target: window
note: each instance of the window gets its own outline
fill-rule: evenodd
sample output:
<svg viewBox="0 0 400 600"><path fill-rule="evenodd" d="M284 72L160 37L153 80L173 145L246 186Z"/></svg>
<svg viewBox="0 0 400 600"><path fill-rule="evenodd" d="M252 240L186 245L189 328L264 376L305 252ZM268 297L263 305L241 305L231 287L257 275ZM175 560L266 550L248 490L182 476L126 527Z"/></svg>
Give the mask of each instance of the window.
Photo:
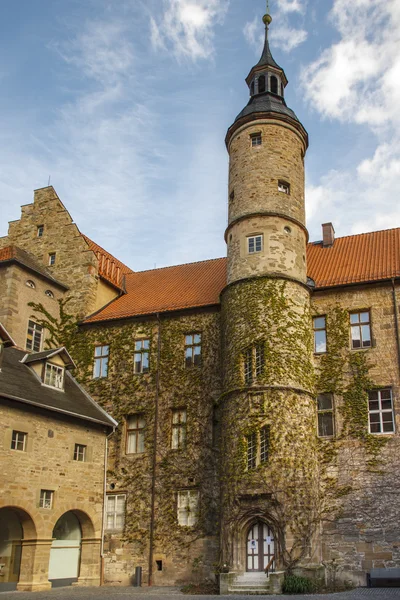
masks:
<svg viewBox="0 0 400 600"><path fill-rule="evenodd" d="M40 494L40 498L39 507L45 509L51 509L53 504L53 500L54 492L49 490L41 490Z"/></svg>
<svg viewBox="0 0 400 600"><path fill-rule="evenodd" d="M258 465L267 463L269 458L270 436L270 426L265 424L259 431L255 431L246 436L247 456L247 470L253 469Z"/></svg>
<svg viewBox="0 0 400 600"><path fill-rule="evenodd" d="M244 378L246 385L251 385L259 377L264 374L265 364L265 350L263 342L260 342L245 350L244 355Z"/></svg>
<svg viewBox="0 0 400 600"><path fill-rule="evenodd" d="M53 266L55 264L56 260L56 253L49 253L49 260L48 262L49 266Z"/></svg>
<svg viewBox="0 0 400 600"><path fill-rule="evenodd" d="M261 75L258 79L258 93L264 93L266 90L266 82L265 75Z"/></svg>
<svg viewBox="0 0 400 600"><path fill-rule="evenodd" d="M109 531L123 530L125 521L125 515L126 495L107 495L106 508L106 529Z"/></svg>
<svg viewBox="0 0 400 600"><path fill-rule="evenodd" d="M149 357L150 339L143 339L135 341L134 367L134 374L141 374L149 372Z"/></svg>
<svg viewBox="0 0 400 600"><path fill-rule="evenodd" d="M276 76L271 76L270 80L270 84L271 92L275 94L278 94L278 80Z"/></svg>
<svg viewBox="0 0 400 600"><path fill-rule="evenodd" d="M86 460L86 454L87 446L85 445L79 444L75 444L74 453L74 460L80 462L85 462Z"/></svg>
<svg viewBox="0 0 400 600"><path fill-rule="evenodd" d="M127 420L127 433L126 450L126 454L136 454L145 452L144 441L144 434L145 420L143 414L134 414L129 416Z"/></svg>
<svg viewBox="0 0 400 600"><path fill-rule="evenodd" d="M351 313L350 316L351 336L351 340L352 348L354 349L371 347L371 338L370 315L370 311L362 311L364 312Z"/></svg>
<svg viewBox="0 0 400 600"><path fill-rule="evenodd" d="M44 384L57 389L63 389L64 377L64 368L47 362L45 367L45 371Z"/></svg>
<svg viewBox="0 0 400 600"><path fill-rule="evenodd" d="M262 234L254 236L250 236L247 238L248 252L250 254L258 253L262 251L263 247L263 236Z"/></svg>
<svg viewBox="0 0 400 600"><path fill-rule="evenodd" d="M37 226L37 237L39 237L39 238L43 236L44 230L44 225L41 225Z"/></svg>
<svg viewBox="0 0 400 600"><path fill-rule="evenodd" d="M255 92L255 84L254 79L251 83L250 88L250 95L253 96Z"/></svg>
<svg viewBox="0 0 400 600"><path fill-rule="evenodd" d="M185 363L187 369L194 366L200 366L201 362L201 333L193 333L185 335Z"/></svg>
<svg viewBox="0 0 400 600"><path fill-rule="evenodd" d="M26 282L26 286L30 288L35 289L36 287L35 282L31 280L27 280Z"/></svg>
<svg viewBox="0 0 400 600"><path fill-rule="evenodd" d="M286 182L282 181L278 181L278 191L284 193L288 195L290 195L290 184Z"/></svg>
<svg viewBox="0 0 400 600"><path fill-rule="evenodd" d="M93 378L102 378L107 377L108 372L109 352L109 345L104 345L100 346L96 346L94 353L94 361Z"/></svg>
<svg viewBox="0 0 400 600"><path fill-rule="evenodd" d="M392 398L392 393L391 389L383 389L381 390L377 390L369 391L368 395L369 403L369 432L373 434L376 433L394 433L394 420Z"/></svg>
<svg viewBox="0 0 400 600"><path fill-rule="evenodd" d="M45 293L46 296L53 299L54 297L54 293L50 290L46 290Z"/></svg>
<svg viewBox="0 0 400 600"><path fill-rule="evenodd" d="M333 395L331 394L320 394L317 398L318 424L318 437L333 437L335 434L334 416Z"/></svg>
<svg viewBox="0 0 400 600"><path fill-rule="evenodd" d="M229 197L231 202L232 201L233 201L235 197L235 193L234 190L232 190Z"/></svg>
<svg viewBox="0 0 400 600"><path fill-rule="evenodd" d="M178 525L190 527L194 526L197 520L199 495L198 491L191 490L178 491L177 503L178 515Z"/></svg>
<svg viewBox="0 0 400 600"><path fill-rule="evenodd" d="M42 343L43 331L43 327L33 321L29 320L28 323L27 339L26 344L27 351L40 352Z"/></svg>
<svg viewBox="0 0 400 600"><path fill-rule="evenodd" d="M327 350L327 345L326 322L326 316L313 317L314 342L314 353L325 353Z"/></svg>
<svg viewBox="0 0 400 600"><path fill-rule="evenodd" d="M172 434L171 445L172 449L181 449L185 447L186 443L186 432L187 414L186 409L183 408L179 409L173 409L172 414Z"/></svg>
<svg viewBox="0 0 400 600"><path fill-rule="evenodd" d="M27 434L27 433L13 430L12 434L11 447L12 450L24 451L26 450Z"/></svg>
<svg viewBox="0 0 400 600"><path fill-rule="evenodd" d="M250 134L251 142L251 146L253 147L257 147L262 145L262 136L261 132L257 132L257 133Z"/></svg>

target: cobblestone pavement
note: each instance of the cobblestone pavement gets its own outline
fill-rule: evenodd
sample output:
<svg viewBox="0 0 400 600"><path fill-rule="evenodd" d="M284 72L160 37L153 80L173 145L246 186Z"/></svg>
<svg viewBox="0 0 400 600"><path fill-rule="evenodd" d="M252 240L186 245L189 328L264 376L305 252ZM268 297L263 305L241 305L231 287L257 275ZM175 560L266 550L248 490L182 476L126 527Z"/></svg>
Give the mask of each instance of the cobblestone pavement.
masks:
<svg viewBox="0 0 400 600"><path fill-rule="evenodd" d="M242 595L228 596L203 596L183 595L178 588L156 588L111 587L93 588L57 588L47 592L28 593L24 592L6 592L0 593L0 600L16 600L22 598L37 600L94 600L106 598L110 600L122 600L132 596L137 600L161 600L165 595L170 600L212 600L224 599L229 600L249 600L249 596ZM301 598L313 600L400 600L400 588L390 588L374 589L360 588L352 591L334 594L295 596ZM293 596L283 596L270 595L266 596L257 596L257 600L281 600L285 598L293 598Z"/></svg>

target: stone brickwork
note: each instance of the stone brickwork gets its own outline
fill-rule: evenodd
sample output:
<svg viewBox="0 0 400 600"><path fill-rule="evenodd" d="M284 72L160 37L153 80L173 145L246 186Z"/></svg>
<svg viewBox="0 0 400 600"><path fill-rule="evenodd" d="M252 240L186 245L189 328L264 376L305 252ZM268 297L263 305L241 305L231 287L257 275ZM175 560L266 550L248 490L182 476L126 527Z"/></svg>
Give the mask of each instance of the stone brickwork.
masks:
<svg viewBox="0 0 400 600"><path fill-rule="evenodd" d="M81 563L79 581L83 585L100 585L100 548L103 508L105 434L102 427L75 419L2 399L0 409L0 453L2 466L0 476L0 510L10 507L19 517L23 530L21 567L18 588L23 591L48 589L51 585L48 581L48 573L50 550L53 539L53 530L59 518L69 511L74 511L80 522L82 533ZM27 433L27 443L24 451L11 449L12 430ZM54 499L52 508L39 508L40 493L43 489L53 491ZM75 443L87 445L87 462L73 460Z"/></svg>

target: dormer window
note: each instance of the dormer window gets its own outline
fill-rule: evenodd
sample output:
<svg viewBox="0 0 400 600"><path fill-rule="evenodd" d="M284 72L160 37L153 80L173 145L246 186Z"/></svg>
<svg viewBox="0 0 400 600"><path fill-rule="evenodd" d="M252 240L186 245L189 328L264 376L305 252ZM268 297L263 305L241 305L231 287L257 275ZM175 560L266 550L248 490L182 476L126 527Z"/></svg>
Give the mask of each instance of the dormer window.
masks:
<svg viewBox="0 0 400 600"><path fill-rule="evenodd" d="M56 389L63 390L64 388L64 368L54 364L47 362L45 366L44 384L48 386Z"/></svg>

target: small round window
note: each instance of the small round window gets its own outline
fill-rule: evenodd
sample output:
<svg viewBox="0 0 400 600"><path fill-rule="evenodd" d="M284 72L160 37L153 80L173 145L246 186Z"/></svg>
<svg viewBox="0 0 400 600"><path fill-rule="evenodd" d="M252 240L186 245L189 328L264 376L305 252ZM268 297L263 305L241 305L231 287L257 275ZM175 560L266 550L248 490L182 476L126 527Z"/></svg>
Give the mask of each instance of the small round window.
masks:
<svg viewBox="0 0 400 600"><path fill-rule="evenodd" d="M34 282L35 281L29 280L26 281L26 286L31 288L34 289L36 288L36 286Z"/></svg>
<svg viewBox="0 0 400 600"><path fill-rule="evenodd" d="M289 233L290 235L292 231L290 227L286 226L284 229L284 232L289 235Z"/></svg>
<svg viewBox="0 0 400 600"><path fill-rule="evenodd" d="M52 291L50 290L46 290L45 293L46 296L50 298L54 298L54 295Z"/></svg>

